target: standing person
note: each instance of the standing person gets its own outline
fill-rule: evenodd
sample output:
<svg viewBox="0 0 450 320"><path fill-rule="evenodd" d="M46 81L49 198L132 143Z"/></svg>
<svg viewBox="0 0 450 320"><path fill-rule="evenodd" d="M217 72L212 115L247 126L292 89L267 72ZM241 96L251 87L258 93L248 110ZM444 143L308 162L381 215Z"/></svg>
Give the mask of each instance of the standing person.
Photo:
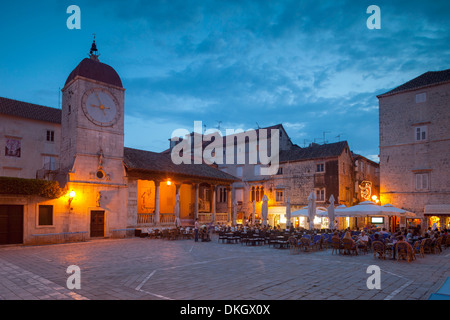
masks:
<svg viewBox="0 0 450 320"><path fill-rule="evenodd" d="M196 218L195 221L194 227L195 239L194 237L196 243L197 241L198 243L199 227L198 218Z"/></svg>

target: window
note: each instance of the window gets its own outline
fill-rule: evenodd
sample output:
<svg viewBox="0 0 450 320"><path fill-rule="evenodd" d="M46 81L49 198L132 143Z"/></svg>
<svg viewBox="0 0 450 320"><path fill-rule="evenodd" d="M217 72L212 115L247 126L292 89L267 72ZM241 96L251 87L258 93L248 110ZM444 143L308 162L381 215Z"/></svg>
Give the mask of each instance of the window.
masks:
<svg viewBox="0 0 450 320"><path fill-rule="evenodd" d="M277 190L276 193L276 202L284 202L284 190Z"/></svg>
<svg viewBox="0 0 450 320"><path fill-rule="evenodd" d="M54 142L54 131L52 130L47 130L46 141L50 142Z"/></svg>
<svg viewBox="0 0 450 320"><path fill-rule="evenodd" d="M426 93L419 93L421 94L416 94L415 98L415 102L417 103L421 103L426 101Z"/></svg>
<svg viewBox="0 0 450 320"><path fill-rule="evenodd" d="M236 170L237 177L242 177L243 175L243 167L237 167Z"/></svg>
<svg viewBox="0 0 450 320"><path fill-rule="evenodd" d="M427 126L420 126L415 128L415 140L418 141L423 141L427 139Z"/></svg>
<svg viewBox="0 0 450 320"><path fill-rule="evenodd" d="M243 203L243 189L236 189L236 194L235 192L236 198L236 200L239 205Z"/></svg>
<svg viewBox="0 0 450 320"><path fill-rule="evenodd" d="M39 209L38 224L40 226L49 226L53 225L53 206L51 205L39 205Z"/></svg>
<svg viewBox="0 0 450 320"><path fill-rule="evenodd" d="M227 201L227 189L224 187L219 187L218 190L218 202L221 203L226 203Z"/></svg>
<svg viewBox="0 0 450 320"><path fill-rule="evenodd" d="M282 175L283 173L283 168L281 167L279 167L277 174L278 175Z"/></svg>
<svg viewBox="0 0 450 320"><path fill-rule="evenodd" d="M415 180L416 190L428 190L429 188L429 173L418 173L416 174L415 175Z"/></svg>
<svg viewBox="0 0 450 320"><path fill-rule="evenodd" d="M53 156L44 156L44 169L47 170L56 170L56 158Z"/></svg>
<svg viewBox="0 0 450 320"><path fill-rule="evenodd" d="M5 156L13 157L17 157L20 158L21 156L21 140L15 139L7 139L6 141L5 152Z"/></svg>
<svg viewBox="0 0 450 320"><path fill-rule="evenodd" d="M317 189L316 192L316 201L325 201L325 189Z"/></svg>
<svg viewBox="0 0 450 320"><path fill-rule="evenodd" d="M262 199L264 195L264 187L260 186L262 187L256 186L252 186L251 189L251 199L252 203L253 201L257 202L262 201Z"/></svg>
<svg viewBox="0 0 450 320"><path fill-rule="evenodd" d="M320 163L316 165L316 172L324 172L325 170L324 163Z"/></svg>

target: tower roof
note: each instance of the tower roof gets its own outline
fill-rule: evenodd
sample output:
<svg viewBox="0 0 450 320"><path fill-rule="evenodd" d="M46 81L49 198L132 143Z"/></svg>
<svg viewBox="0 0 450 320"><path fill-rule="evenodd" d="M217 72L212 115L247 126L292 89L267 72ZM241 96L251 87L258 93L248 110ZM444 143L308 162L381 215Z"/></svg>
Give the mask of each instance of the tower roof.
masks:
<svg viewBox="0 0 450 320"><path fill-rule="evenodd" d="M79 76L109 84L119 87L123 88L122 82L119 76L115 70L110 66L106 64L100 62L98 58L98 50L94 39L91 48L89 57L82 60L78 65L71 73L64 84L67 85L67 84L78 76Z"/></svg>
<svg viewBox="0 0 450 320"><path fill-rule="evenodd" d="M71 73L64 84L67 85L67 84L78 76L79 76L113 85L119 87L123 88L122 82L119 76L115 70L111 66L89 58L84 58L78 65Z"/></svg>

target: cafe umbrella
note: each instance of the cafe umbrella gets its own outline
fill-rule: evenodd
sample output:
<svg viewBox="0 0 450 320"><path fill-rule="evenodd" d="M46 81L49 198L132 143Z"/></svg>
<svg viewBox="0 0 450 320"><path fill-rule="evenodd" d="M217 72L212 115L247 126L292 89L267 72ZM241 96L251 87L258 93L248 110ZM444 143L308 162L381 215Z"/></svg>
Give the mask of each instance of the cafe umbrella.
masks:
<svg viewBox="0 0 450 320"><path fill-rule="evenodd" d="M308 213L309 225L309 229L312 230L314 229L314 219L316 212L316 204L315 202L316 198L314 192L315 191L312 191L309 196L308 199Z"/></svg>
<svg viewBox="0 0 450 320"><path fill-rule="evenodd" d="M289 228L291 224L291 212L290 203L290 199L291 198L287 197L286 206L286 227Z"/></svg>
<svg viewBox="0 0 450 320"><path fill-rule="evenodd" d="M262 218L262 226L265 227L267 226L268 207L268 199L267 195L264 195L262 201L263 201L262 206L261 212Z"/></svg>
<svg viewBox="0 0 450 320"><path fill-rule="evenodd" d="M334 224L335 216L335 208L334 206L335 200L333 195L331 195L330 200L329 198L330 204L328 207L328 210L329 228L333 230L335 227L335 222Z"/></svg>

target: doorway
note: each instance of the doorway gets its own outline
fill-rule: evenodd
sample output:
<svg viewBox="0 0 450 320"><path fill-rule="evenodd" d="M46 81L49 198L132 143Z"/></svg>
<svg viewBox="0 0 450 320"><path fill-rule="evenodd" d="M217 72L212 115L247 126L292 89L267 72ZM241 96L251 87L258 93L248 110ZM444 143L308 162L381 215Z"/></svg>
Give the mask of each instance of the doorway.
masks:
<svg viewBox="0 0 450 320"><path fill-rule="evenodd" d="M23 244L23 205L0 205L0 244Z"/></svg>
<svg viewBox="0 0 450 320"><path fill-rule="evenodd" d="M90 232L90 237L104 237L104 229L105 215L105 211L91 211Z"/></svg>

